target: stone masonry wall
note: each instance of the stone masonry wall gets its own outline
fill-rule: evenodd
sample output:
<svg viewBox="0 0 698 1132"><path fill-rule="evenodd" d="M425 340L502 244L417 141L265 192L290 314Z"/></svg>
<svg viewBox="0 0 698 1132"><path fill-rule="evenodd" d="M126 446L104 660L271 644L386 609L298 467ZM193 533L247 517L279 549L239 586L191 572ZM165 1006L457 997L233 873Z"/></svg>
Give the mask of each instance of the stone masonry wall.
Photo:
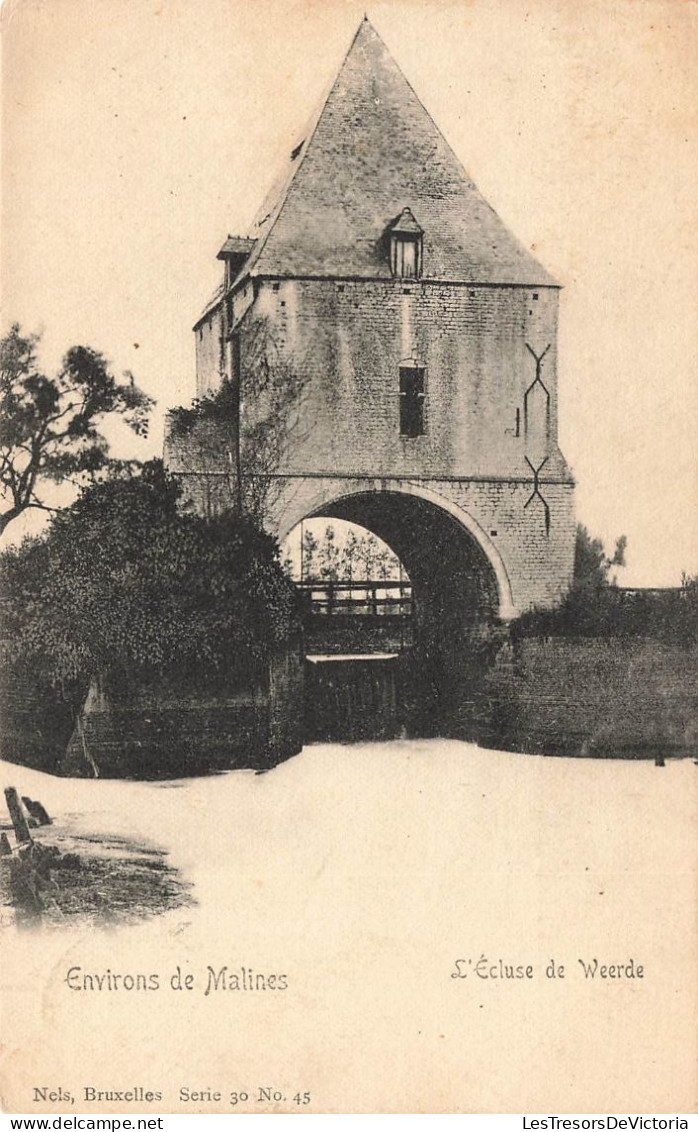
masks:
<svg viewBox="0 0 698 1132"><path fill-rule="evenodd" d="M269 280L259 283L257 300L241 328L242 431L253 428L263 410L258 399L245 395L246 338L258 318L264 320L297 382L296 422L278 449L270 528L282 536L302 518L345 494L366 490L425 490L435 502L459 511L489 557L498 564L505 615L557 603L571 581L574 549L573 479L557 444L557 289L553 287L460 286L421 281ZM194 448L170 444L166 458L171 469L183 473L186 494L203 510L229 505L231 486L222 457L203 464ZM412 439L399 435L399 369L404 363L426 368L425 433ZM202 347L199 352L198 390L213 388L219 379L220 353Z"/></svg>
<svg viewBox="0 0 698 1132"><path fill-rule="evenodd" d="M368 282L288 281L262 285L254 313L268 319L278 342L293 360L303 391L304 429L285 451L279 470L290 472L340 472L394 476L427 475L532 477L525 455L538 465L547 446L546 477L572 479L557 446L557 288L468 287L413 281ZM399 367L409 362L426 367L425 435L410 439L399 435ZM524 398L536 375L536 363L526 344L543 360L540 374L550 396L547 445L545 435L547 397L539 384ZM242 387L244 412L254 420L254 405L246 404Z"/></svg>
<svg viewBox="0 0 698 1132"><path fill-rule="evenodd" d="M203 397L219 388L225 364L225 351L223 339L224 329L224 303L220 305L209 312L197 325L195 329L196 368L197 376L197 397Z"/></svg>
<svg viewBox="0 0 698 1132"><path fill-rule="evenodd" d="M527 752L606 757L688 756L695 753L698 736L698 650L650 638L525 638L512 649L503 649L486 678L482 692L482 717L490 719L481 736L488 746Z"/></svg>
<svg viewBox="0 0 698 1132"><path fill-rule="evenodd" d="M164 449L164 462L170 472L181 477L183 500L194 508L200 515L211 516L231 508L234 503L236 492L235 457L235 427L223 427L215 422L207 422L196 426L186 435L175 435L169 425L166 430Z"/></svg>
<svg viewBox="0 0 698 1132"><path fill-rule="evenodd" d="M376 479L365 477L290 477L280 483L269 525L282 538L306 515L323 513L323 508L341 496L369 492L394 492L418 495L462 518L498 573L505 575L504 589L508 583L510 604L504 599L502 614L507 618L534 607L548 608L557 604L567 588L572 574L574 555L573 485L563 483L545 485L545 496L549 511L549 525L547 530L543 508L536 499L526 506L532 491L530 482L471 480L429 480L427 486L420 480Z"/></svg>

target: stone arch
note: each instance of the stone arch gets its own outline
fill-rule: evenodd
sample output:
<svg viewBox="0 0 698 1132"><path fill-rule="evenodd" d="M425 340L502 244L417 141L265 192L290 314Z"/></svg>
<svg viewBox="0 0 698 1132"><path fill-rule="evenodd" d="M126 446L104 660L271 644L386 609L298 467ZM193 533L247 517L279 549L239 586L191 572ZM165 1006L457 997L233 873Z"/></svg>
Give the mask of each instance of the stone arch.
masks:
<svg viewBox="0 0 698 1132"><path fill-rule="evenodd" d="M423 484L408 481L364 480L338 482L328 479L319 482L306 480L303 486L312 485L313 491L302 491L293 499L290 491L285 493L278 512L281 518L277 526L278 537L282 540L303 519L316 516L337 514L344 509L347 502L358 497L410 497L428 504L439 512L450 517L461 531L470 538L482 553L496 582L498 619L505 621L513 619L519 612L514 603L509 575L499 550L476 519L458 504ZM400 558L405 557L399 548L386 538ZM385 538L381 531L375 532Z"/></svg>

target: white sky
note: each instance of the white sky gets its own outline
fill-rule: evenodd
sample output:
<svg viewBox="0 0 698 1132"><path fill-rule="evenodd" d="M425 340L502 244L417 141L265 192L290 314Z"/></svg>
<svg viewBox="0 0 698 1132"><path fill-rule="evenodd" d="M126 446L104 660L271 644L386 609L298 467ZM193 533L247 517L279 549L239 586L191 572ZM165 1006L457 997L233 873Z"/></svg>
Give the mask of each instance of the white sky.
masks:
<svg viewBox="0 0 698 1132"><path fill-rule="evenodd" d="M682 570L698 571L695 462L698 247L696 155L698 5L677 0L454 0L371 3L367 14L490 204L563 285L560 334L561 444L578 480L577 516L610 545L623 532L630 540L624 584L677 584ZM138 455L161 453L163 409L190 399L195 389L192 324L220 277L216 253L227 233L244 234L274 175L337 69L365 6L340 0L5 0L4 16L3 317L44 333L44 360L49 367L71 343L84 342L104 351L118 370L129 368L159 403L151 436Z"/></svg>

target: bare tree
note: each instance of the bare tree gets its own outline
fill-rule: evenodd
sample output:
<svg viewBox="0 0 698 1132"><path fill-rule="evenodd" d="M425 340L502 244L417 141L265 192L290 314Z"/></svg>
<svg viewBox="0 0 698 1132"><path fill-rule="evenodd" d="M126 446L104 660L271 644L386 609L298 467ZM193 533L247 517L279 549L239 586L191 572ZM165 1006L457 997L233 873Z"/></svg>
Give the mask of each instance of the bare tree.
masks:
<svg viewBox="0 0 698 1132"><path fill-rule="evenodd" d="M276 501L281 484L276 474L292 438L304 439L305 434L301 430L308 427L302 413L306 383L281 348L267 319L257 319L245 333L241 345L239 454L238 462L241 506L245 512L261 524L266 520Z"/></svg>
<svg viewBox="0 0 698 1132"><path fill-rule="evenodd" d="M211 481L216 478L219 485L227 485L227 492L217 492L214 509L221 509L223 493L227 496L229 504L261 526L265 525L281 487L277 472L292 436L299 433L303 420L302 410L306 380L300 376L278 343L272 326L266 317L252 320L240 334L239 373L224 377L219 390L194 402L190 408L177 408L169 414L171 438L185 443L187 460L194 476L199 476L204 484L204 497L209 498Z"/></svg>

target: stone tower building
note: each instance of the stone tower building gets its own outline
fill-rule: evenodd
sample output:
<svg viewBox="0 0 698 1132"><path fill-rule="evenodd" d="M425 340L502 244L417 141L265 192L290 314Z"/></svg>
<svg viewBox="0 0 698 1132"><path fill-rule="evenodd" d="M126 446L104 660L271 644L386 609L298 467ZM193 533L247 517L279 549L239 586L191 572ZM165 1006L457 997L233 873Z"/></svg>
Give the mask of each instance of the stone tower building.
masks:
<svg viewBox="0 0 698 1132"><path fill-rule="evenodd" d="M195 325L198 398L215 393L226 378L231 418L223 425L214 417L194 435L169 433L165 458L200 507L220 507L251 498L269 528L283 538L303 517L325 515L358 522L386 540L403 561L412 580L425 634L433 642L471 627L483 611L504 621L531 607L552 607L571 581L574 545L573 478L558 445L557 328L559 286L512 234L484 200L367 19L361 23L333 86L312 125L289 154L288 166L248 237L229 236L218 255L224 266L224 282Z"/></svg>

